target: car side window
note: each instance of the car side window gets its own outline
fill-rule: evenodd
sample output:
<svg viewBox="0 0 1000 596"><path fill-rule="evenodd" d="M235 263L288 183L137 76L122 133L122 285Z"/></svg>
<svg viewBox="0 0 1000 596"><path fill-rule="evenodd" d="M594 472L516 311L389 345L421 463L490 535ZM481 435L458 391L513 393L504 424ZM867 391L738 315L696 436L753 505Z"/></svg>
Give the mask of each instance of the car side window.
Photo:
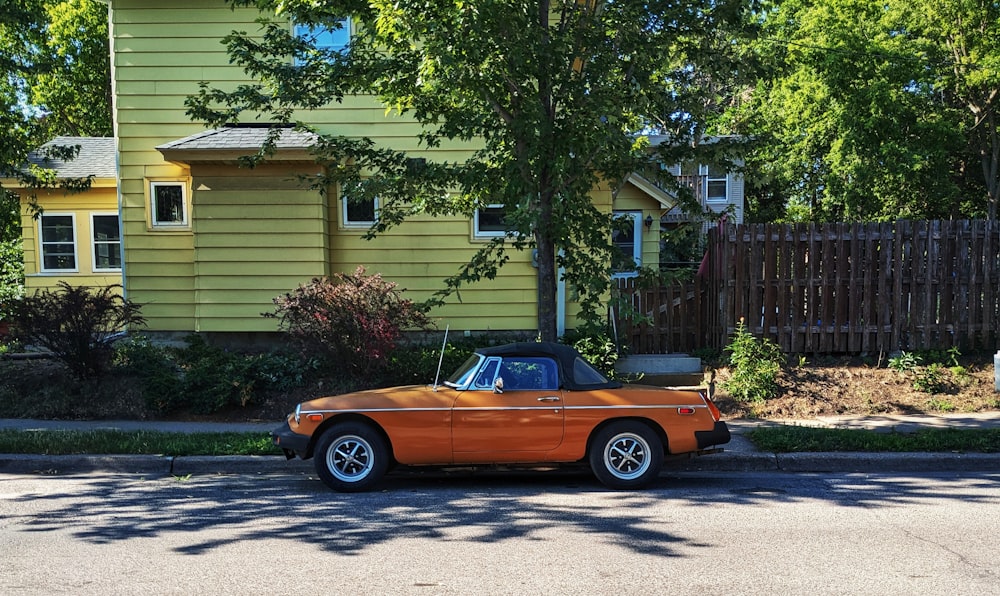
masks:
<svg viewBox="0 0 1000 596"><path fill-rule="evenodd" d="M492 390L494 381L497 375L497 370L500 363L500 358L490 358L483 366L481 370L475 379L473 385L475 389L488 389Z"/></svg>
<svg viewBox="0 0 1000 596"><path fill-rule="evenodd" d="M504 391L519 390L558 390L558 376L556 363L552 359L540 357L505 357L500 368L500 376L503 380Z"/></svg>

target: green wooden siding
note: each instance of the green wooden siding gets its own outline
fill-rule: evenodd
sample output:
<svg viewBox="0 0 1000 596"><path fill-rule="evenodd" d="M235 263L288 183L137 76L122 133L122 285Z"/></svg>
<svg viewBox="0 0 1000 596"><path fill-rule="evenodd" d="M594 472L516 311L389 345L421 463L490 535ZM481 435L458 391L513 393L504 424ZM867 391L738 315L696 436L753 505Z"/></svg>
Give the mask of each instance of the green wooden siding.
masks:
<svg viewBox="0 0 1000 596"><path fill-rule="evenodd" d="M112 41L123 216L126 250L126 278L130 297L144 303L150 330L265 331L274 329L274 322L259 315L272 309L271 298L315 277L333 271L353 271L359 264L399 284L413 301L427 299L484 244L472 238L472 223L466 218L417 218L370 242L360 238L364 230L342 228L340 204L334 191L327 200L311 190L286 191L293 166L246 170L223 164L177 164L166 162L155 146L204 131L204 125L190 121L185 114L184 98L197 92L200 80L228 89L244 81L244 72L231 64L220 39L235 29L258 31L255 10L233 10L221 0L175 0L153 3L143 0L112 0ZM455 330L528 330L536 328L536 270L530 266L530 252L514 253L497 280L472 285L431 314ZM310 122L326 132L370 136L383 145L440 160L465 160L472 147L465 143L448 143L429 152L417 143L420 126L407 117L389 114L369 97L347 97L343 103L309 112ZM151 179L191 177L190 231L152 231L147 224L147 187ZM610 208L610 192L602 191L601 200Z"/></svg>

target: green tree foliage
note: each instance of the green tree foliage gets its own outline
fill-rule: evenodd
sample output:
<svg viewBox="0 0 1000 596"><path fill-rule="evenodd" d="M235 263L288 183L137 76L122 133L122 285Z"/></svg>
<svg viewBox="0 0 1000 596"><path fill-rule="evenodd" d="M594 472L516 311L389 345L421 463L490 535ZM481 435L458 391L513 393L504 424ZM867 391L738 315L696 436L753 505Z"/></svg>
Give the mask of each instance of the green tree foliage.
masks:
<svg viewBox="0 0 1000 596"><path fill-rule="evenodd" d="M892 0L874 3L867 0L784 0L759 13L763 35L749 49L761 70L749 100L728 114L728 126L757 139L748 160L748 214L757 219L781 219L786 205L794 206L788 217L818 220L886 220L900 218L996 217L998 147L995 115L998 86L1000 8L993 0Z"/></svg>
<svg viewBox="0 0 1000 596"><path fill-rule="evenodd" d="M88 187L89 180L56 180L51 170L35 167L26 170L28 154L56 136L111 136L110 61L108 43L107 7L96 0L4 0L0 5L0 70L6 75L0 78L0 178L14 179L27 190L60 186L70 192ZM23 283L23 271L17 263L21 263L20 197L0 184L0 252L4 257L0 279L0 301L18 296ZM75 156L76 147L53 147L50 154L63 158Z"/></svg>
<svg viewBox="0 0 1000 596"><path fill-rule="evenodd" d="M416 213L470 216L478 207L503 204L509 233L483 247L446 285L440 299L467 283L494 276L509 257L508 250L536 249L538 266L538 329L543 340L556 339L556 276L561 268L587 314L596 314L609 282L611 215L595 208L590 192L599 182L615 188L633 171L657 171L656 162L676 163L686 156L704 131L705 113L718 108L732 70L729 39L746 3L733 0L643 1L521 0L359 2L296 0L229 0L233 5L256 6L266 15L262 31L236 32L226 39L231 57L258 83L227 92L204 84L200 94L189 99L189 114L214 126L251 118L273 122L294 122L296 111L322 106L352 94L373 95L389 109L411 116L423 126L420 141L428 149L457 140L480 148L464 163L439 163L413 160L403 152L375 145L370 139L324 135L316 151L348 195L362 199L379 198L379 219L369 234L378 234ZM342 16L353 19L356 32L347 51L318 50L307 39L292 37L286 22L334 28ZM649 149L645 132L670 136L657 155Z"/></svg>

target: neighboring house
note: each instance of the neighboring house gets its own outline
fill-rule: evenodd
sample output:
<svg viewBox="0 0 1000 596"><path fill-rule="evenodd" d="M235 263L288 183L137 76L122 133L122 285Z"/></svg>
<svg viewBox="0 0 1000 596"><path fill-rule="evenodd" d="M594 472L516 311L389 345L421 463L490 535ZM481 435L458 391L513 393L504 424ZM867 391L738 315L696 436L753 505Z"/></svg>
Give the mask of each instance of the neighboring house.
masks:
<svg viewBox="0 0 1000 596"><path fill-rule="evenodd" d="M141 0L109 0L116 134L124 250L124 280L129 298L142 304L149 331L260 334L274 331L277 323L260 315L273 310L272 299L315 277L362 267L399 284L413 301L427 299L485 243L504 232L496 213L486 208L469 219L417 217L368 242L360 237L378 215L378 204L349 204L335 187L325 194L310 190L299 178L321 173L309 152L311 137L286 128L273 158L252 170L239 167L238 158L256 152L267 130L250 126L208 130L185 115L184 99L197 92L200 80L224 87L246 81L244 72L232 64L220 40L234 29L256 30L254 9L232 9L221 0L174 0L152 3ZM520 331L536 329L536 275L529 252L514 253L495 280L476 283L430 314L455 332ZM429 159L456 160L469 155L468 147L459 143L428 149L418 146L419 125L408 118L391 115L369 97L348 97L341 103L308 112L309 122L320 131L369 136L380 143ZM658 263L659 219L676 205L673 196L637 178L613 195L611 188L594 189L594 201L601 208L620 212L634 220L634 233L618 242L642 264ZM574 326L574 308L562 291L560 319L562 328ZM329 44L344 44L344 39L329 39Z"/></svg>
<svg viewBox="0 0 1000 596"><path fill-rule="evenodd" d="M25 188L12 181L4 185L20 196L26 294L31 295L37 291L54 289L61 280L73 286L110 286L122 284L122 253L115 162L115 140L111 138L79 137L57 137L29 155L29 161L35 165L54 171L58 180L91 178L90 188L79 192L70 192L60 188L35 189ZM45 158L47 149L53 146L79 146L78 154L71 160ZM30 205L33 201L42 210L36 218Z"/></svg>

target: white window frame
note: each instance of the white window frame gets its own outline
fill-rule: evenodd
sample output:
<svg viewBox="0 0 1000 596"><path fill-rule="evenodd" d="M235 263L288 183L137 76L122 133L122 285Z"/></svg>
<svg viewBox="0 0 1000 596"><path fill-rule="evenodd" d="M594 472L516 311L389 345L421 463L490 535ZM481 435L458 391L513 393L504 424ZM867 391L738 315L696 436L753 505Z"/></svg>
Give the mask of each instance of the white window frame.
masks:
<svg viewBox="0 0 1000 596"><path fill-rule="evenodd" d="M90 228L91 236L90 241L92 270L95 272L119 272L122 270L120 266L116 268L102 268L98 267L98 244L109 245L117 245L116 249L118 253L118 262L121 263L123 259L122 251L121 224L119 213L115 212L90 212ZM99 240L96 235L95 217L115 217L118 233L117 239L113 241Z"/></svg>
<svg viewBox="0 0 1000 596"><path fill-rule="evenodd" d="M480 230L480 215L481 209L476 208L473 217L473 237L479 239L485 239L503 237L507 235L507 230ZM485 209L501 209L505 206L501 204L494 203L486 205Z"/></svg>
<svg viewBox="0 0 1000 596"><path fill-rule="evenodd" d="M77 244L78 238L76 219L76 214L69 212L45 212L39 217L38 226L39 266L39 271L45 273L75 273L79 272L79 253ZM44 222L46 218L53 218L55 217L69 217L72 234L73 257L74 265L72 268L50 268L46 267L46 245L69 244L71 243L52 241L46 242L44 236Z"/></svg>
<svg viewBox="0 0 1000 596"><path fill-rule="evenodd" d="M292 33L296 38L311 37L313 45L319 50L340 53L347 49L353 36L352 25L352 20L348 17L340 19L341 28L336 30L318 26L302 24L292 24ZM339 39L346 35L346 40Z"/></svg>
<svg viewBox="0 0 1000 596"><path fill-rule="evenodd" d="M148 185L149 193L149 200L150 226L155 229L164 229L169 230L188 229L190 226L190 222L188 202L188 191L186 182L177 180L151 180ZM157 217L157 188L162 187L173 187L178 185L181 190L181 221L159 221Z"/></svg>
<svg viewBox="0 0 1000 596"><path fill-rule="evenodd" d="M622 211L614 211L612 215L616 218L623 217L630 217L633 222L633 257L636 268L641 267L642 263L643 224L642 211L624 210ZM612 271L612 279L620 278L637 277L638 271L624 271L620 272Z"/></svg>
<svg viewBox="0 0 1000 596"><path fill-rule="evenodd" d="M379 201L378 197L372 198L374 218L371 220L350 220L348 213L348 208L350 201L347 196L341 194L340 200L341 204L341 220L344 228L369 228L377 222L379 217Z"/></svg>
<svg viewBox="0 0 1000 596"><path fill-rule="evenodd" d="M721 176L711 176L711 171L708 165L701 166L704 170L705 182L705 199L706 203L723 204L729 202L730 186L728 171L724 171ZM722 181L725 185L725 192L721 198L711 196L709 192L712 183Z"/></svg>

